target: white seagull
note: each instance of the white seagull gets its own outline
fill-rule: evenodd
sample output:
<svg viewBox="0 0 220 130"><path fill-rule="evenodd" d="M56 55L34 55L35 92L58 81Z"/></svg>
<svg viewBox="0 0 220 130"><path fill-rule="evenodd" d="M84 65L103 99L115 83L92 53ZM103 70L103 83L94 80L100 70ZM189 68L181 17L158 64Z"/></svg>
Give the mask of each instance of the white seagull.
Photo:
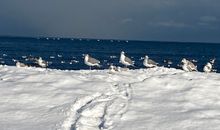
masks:
<svg viewBox="0 0 220 130"><path fill-rule="evenodd" d="M187 61L184 57L181 62L183 63L182 68L183 70L188 72L197 71L197 66L192 63L192 62L188 60Z"/></svg>
<svg viewBox="0 0 220 130"><path fill-rule="evenodd" d="M212 64L209 62L204 66L203 71L207 73L208 73L212 71Z"/></svg>
<svg viewBox="0 0 220 130"><path fill-rule="evenodd" d="M124 51L122 51L120 57L120 61L119 62L126 66L127 69L127 66L133 66L134 68L134 60L133 62L130 58L126 57Z"/></svg>
<svg viewBox="0 0 220 130"><path fill-rule="evenodd" d="M100 67L99 63L100 65L100 61L92 57L87 54L86 54L84 58L84 63L89 66L90 66L90 70L92 66L95 66Z"/></svg>
<svg viewBox="0 0 220 130"><path fill-rule="evenodd" d="M116 65L115 67L112 63L109 67L109 69L110 73L114 73L114 72L118 71Z"/></svg>
<svg viewBox="0 0 220 130"><path fill-rule="evenodd" d="M211 69L213 69L213 65L215 61L215 59L213 59L209 62L206 62L208 63L204 66L203 71L207 73L214 71Z"/></svg>
<svg viewBox="0 0 220 130"><path fill-rule="evenodd" d="M158 63L157 63L154 61L150 59L148 59L150 58L146 55L143 62L143 65L148 68L156 67Z"/></svg>
<svg viewBox="0 0 220 130"><path fill-rule="evenodd" d="M40 57L37 59L35 59L37 64L42 67L45 68L48 66L48 63Z"/></svg>

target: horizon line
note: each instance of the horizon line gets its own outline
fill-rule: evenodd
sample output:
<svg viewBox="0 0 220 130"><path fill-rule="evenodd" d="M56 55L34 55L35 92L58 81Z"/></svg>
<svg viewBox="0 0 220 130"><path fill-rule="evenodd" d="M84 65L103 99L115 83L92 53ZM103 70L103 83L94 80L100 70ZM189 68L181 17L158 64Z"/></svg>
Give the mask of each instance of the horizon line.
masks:
<svg viewBox="0 0 220 130"><path fill-rule="evenodd" d="M21 38L26 39L24 38L29 39L27 38L32 39L47 39L48 37L48 40L57 40L64 39L68 39L72 40L70 39L85 40L93 40L108 41L112 41L110 40L117 41L124 41L128 43L131 42L149 42L162 43L160 42L169 43L178 43L182 44L184 43L188 43L199 44L197 43L206 44L219 44L220 42L209 42L193 41L178 41L172 40L174 41L170 40L171 41L166 40L162 41L152 40L137 40L121 39L113 39L115 38L110 39L106 38L107 39L103 38L91 38L87 37L89 38L81 37L82 38L78 37L62 37L54 36L56 37L50 36L23 36L13 36L7 35L3 36L5 35L0 35L0 38Z"/></svg>

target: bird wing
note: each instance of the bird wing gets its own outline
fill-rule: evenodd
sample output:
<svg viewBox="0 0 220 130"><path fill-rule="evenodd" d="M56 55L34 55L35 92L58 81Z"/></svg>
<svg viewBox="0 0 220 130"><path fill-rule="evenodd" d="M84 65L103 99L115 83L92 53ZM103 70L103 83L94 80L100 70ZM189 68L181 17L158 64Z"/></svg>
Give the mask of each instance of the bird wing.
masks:
<svg viewBox="0 0 220 130"><path fill-rule="evenodd" d="M211 70L212 68L212 67L211 63L207 63L205 67L206 67Z"/></svg>
<svg viewBox="0 0 220 130"><path fill-rule="evenodd" d="M88 60L88 62L90 62L94 64L99 64L100 62L100 61L94 58L90 57Z"/></svg>
<svg viewBox="0 0 220 130"><path fill-rule="evenodd" d="M188 65L190 70L197 70L197 66L196 66L191 62L189 60Z"/></svg>
<svg viewBox="0 0 220 130"><path fill-rule="evenodd" d="M209 66L205 66L210 70L211 70L211 67Z"/></svg>
<svg viewBox="0 0 220 130"><path fill-rule="evenodd" d="M126 57L125 56L125 61L129 63L129 64L133 64L133 62L130 58Z"/></svg>
<svg viewBox="0 0 220 130"><path fill-rule="evenodd" d="M150 59L149 58L148 63L154 65L156 65L159 64L154 61Z"/></svg>

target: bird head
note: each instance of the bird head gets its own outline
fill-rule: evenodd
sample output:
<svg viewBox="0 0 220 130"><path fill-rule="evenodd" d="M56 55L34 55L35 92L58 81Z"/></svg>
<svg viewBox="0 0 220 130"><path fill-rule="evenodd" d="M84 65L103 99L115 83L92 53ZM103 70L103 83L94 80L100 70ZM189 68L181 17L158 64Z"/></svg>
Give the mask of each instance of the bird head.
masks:
<svg viewBox="0 0 220 130"><path fill-rule="evenodd" d="M114 67L112 63L109 68L110 70L114 70L114 69L115 65Z"/></svg>
<svg viewBox="0 0 220 130"><path fill-rule="evenodd" d="M44 62L43 61L42 57L38 57L38 59L36 59L36 62L40 63Z"/></svg>
<svg viewBox="0 0 220 130"><path fill-rule="evenodd" d="M86 62L89 58L89 55L87 54L85 54L84 59Z"/></svg>
<svg viewBox="0 0 220 130"><path fill-rule="evenodd" d="M205 65L207 66L211 66L213 65L209 62Z"/></svg>
<svg viewBox="0 0 220 130"><path fill-rule="evenodd" d="M185 63L183 64L187 63L187 61L184 57L181 62L181 63Z"/></svg>
<svg viewBox="0 0 220 130"><path fill-rule="evenodd" d="M146 54L145 57L145 59L148 59L149 58Z"/></svg>
<svg viewBox="0 0 220 130"><path fill-rule="evenodd" d="M83 55L86 57L89 57L89 55L87 54Z"/></svg>
<svg viewBox="0 0 220 130"><path fill-rule="evenodd" d="M216 58L215 58L209 61L211 62L209 63L214 64L216 59Z"/></svg>

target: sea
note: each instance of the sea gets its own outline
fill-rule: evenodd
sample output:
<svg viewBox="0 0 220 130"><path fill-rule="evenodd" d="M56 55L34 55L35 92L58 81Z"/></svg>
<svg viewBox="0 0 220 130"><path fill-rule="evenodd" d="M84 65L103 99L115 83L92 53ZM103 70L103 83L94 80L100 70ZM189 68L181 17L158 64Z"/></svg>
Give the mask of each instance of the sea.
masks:
<svg viewBox="0 0 220 130"><path fill-rule="evenodd" d="M165 67L181 69L181 60L185 58L194 62L197 66L199 71L202 71L205 64L212 59L216 59L214 66L214 70L219 73L220 71L220 44L216 43L174 42L152 41L143 41L121 40L116 40L110 39L106 40L100 39L72 38L64 38L42 37L33 38L27 37L0 37L0 64L3 65L15 66L15 61L19 61L27 64L31 66L37 65L32 61L28 60L28 57L41 57L49 63L48 68L54 69L67 70L74 70L91 69L84 64L84 55L88 54L97 59L101 62L101 68L91 68L94 69L108 69L111 64L123 67L123 65L119 63L120 53L122 51L135 62L135 67L129 67L132 69L146 68L143 65L143 59L145 55L147 55L161 66L165 66Z"/></svg>

